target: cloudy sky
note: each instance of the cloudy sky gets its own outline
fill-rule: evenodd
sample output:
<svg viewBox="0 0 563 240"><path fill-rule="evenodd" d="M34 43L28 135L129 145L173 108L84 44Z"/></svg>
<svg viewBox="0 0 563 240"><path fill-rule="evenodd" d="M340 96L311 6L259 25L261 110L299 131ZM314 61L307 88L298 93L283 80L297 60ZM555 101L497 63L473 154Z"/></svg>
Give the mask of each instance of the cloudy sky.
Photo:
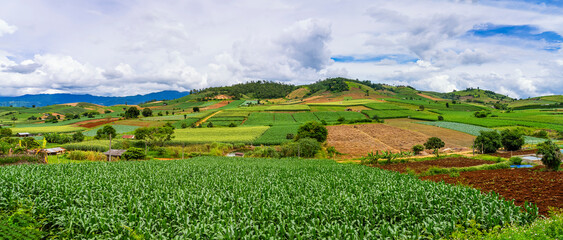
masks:
<svg viewBox="0 0 563 240"><path fill-rule="evenodd" d="M320 79L339 76L397 85L409 85L421 90L448 91L476 87L488 89L519 98L551 94L563 94L563 2L559 0L545 1L534 0L518 1L425 1L323 0L159 0L1 0L0 16L0 96L46 93L86 93L105 96L119 96L141 94L164 90L189 90L262 79L297 84L309 83Z"/></svg>

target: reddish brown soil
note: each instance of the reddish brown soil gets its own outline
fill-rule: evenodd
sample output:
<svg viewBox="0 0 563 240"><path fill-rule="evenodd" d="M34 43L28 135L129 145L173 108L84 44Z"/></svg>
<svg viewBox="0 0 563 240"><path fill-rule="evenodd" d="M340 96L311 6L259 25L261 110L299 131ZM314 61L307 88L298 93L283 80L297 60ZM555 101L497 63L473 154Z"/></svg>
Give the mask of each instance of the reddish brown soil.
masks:
<svg viewBox="0 0 563 240"><path fill-rule="evenodd" d="M511 169L489 170L466 172L462 172L459 177L451 177L448 175L440 175L421 177L421 179L434 181L438 182L444 180L446 183L467 185L485 192L493 191L499 194L508 200L514 200L516 205L523 205L525 201L533 203L537 205L541 215L548 215L549 207L563 208L563 172L543 171L543 167L537 167L532 169Z"/></svg>
<svg viewBox="0 0 563 240"><path fill-rule="evenodd" d="M400 128L422 133L430 137L438 137L447 143L451 143L453 145L457 145L470 148L472 146L475 136L449 129L432 126L430 125L420 124L416 123L421 121L409 119L386 119L385 124Z"/></svg>
<svg viewBox="0 0 563 240"><path fill-rule="evenodd" d="M227 105L232 101L222 101L220 102L215 104L201 109L203 110L201 111L211 109L216 109Z"/></svg>
<svg viewBox="0 0 563 240"><path fill-rule="evenodd" d="M436 101L444 101L444 99L442 99L430 96L425 94L419 93L416 94L418 95L425 98Z"/></svg>
<svg viewBox="0 0 563 240"><path fill-rule="evenodd" d="M436 160L420 161L416 162L400 163L385 165L375 165L373 166L382 169L396 171L404 173L407 168L411 169L417 173L421 173L426 171L432 167L450 168L455 167L465 167L476 166L486 164L494 164L494 162L490 161L457 157L452 157L448 158L440 159Z"/></svg>
<svg viewBox="0 0 563 240"><path fill-rule="evenodd" d="M103 125L111 123L116 121L120 119L118 118L113 118L109 120L105 119L101 120L98 119L94 120L89 120L81 122L79 122L73 125L75 125L81 127L90 128L94 128Z"/></svg>
<svg viewBox="0 0 563 240"><path fill-rule="evenodd" d="M537 151L537 149L531 149L529 150L521 150L515 151L509 152L511 151L492 153L494 154L489 154L489 155L501 157L505 158L509 158L512 156L520 155L535 154Z"/></svg>
<svg viewBox="0 0 563 240"><path fill-rule="evenodd" d="M124 121L119 121L118 124L123 125L135 126L144 127L154 127L163 126L165 123L161 121L151 121L133 120L122 120Z"/></svg>
<svg viewBox="0 0 563 240"><path fill-rule="evenodd" d="M391 126L384 124L361 124L359 125L346 125L328 126L328 136L327 141L330 146L334 146L337 151L346 154L342 157L349 158L365 156L370 152L383 151L390 151L394 152L405 151L409 151L415 144L423 144L431 136L418 132ZM453 148L461 150L461 146L454 144L445 139L446 148Z"/></svg>

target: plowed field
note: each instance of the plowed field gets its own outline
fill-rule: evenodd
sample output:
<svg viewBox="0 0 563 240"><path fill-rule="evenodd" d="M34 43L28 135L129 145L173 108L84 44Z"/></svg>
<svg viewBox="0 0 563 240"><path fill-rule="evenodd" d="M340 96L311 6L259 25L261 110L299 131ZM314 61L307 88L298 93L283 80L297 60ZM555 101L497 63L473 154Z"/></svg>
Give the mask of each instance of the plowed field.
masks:
<svg viewBox="0 0 563 240"><path fill-rule="evenodd" d="M94 128L103 125L111 123L116 121L120 119L118 118L113 118L108 120L106 119L101 119L103 120L98 119L94 120L89 120L81 122L76 123L75 125L81 127L90 128Z"/></svg>
<svg viewBox="0 0 563 240"><path fill-rule="evenodd" d="M360 125L349 125L327 126L328 132L328 137L327 141L330 146L334 146L338 151L346 154L343 158L351 158L364 156L373 151L390 151L394 152L405 151L409 151L415 144L423 144L431 136L418 132L391 126L384 124L362 124ZM456 148L461 149L461 145L453 144L449 140L444 140L446 144L446 148Z"/></svg>
<svg viewBox="0 0 563 240"><path fill-rule="evenodd" d="M448 175L439 175L423 177L420 179L435 181L435 182L444 181L451 184L461 184L482 190L484 192L494 191L509 200L513 199L516 205L523 205L525 201L533 203L537 205L542 215L547 215L550 207L563 208L563 171L553 172L546 172L540 167L530 169L511 169L489 170L466 172L461 172L459 177L451 177Z"/></svg>
<svg viewBox="0 0 563 240"><path fill-rule="evenodd" d="M450 168L455 167L465 167L476 166L486 164L494 164L494 162L490 161L474 159L455 157L456 158L447 158L435 160L421 161L418 162L400 163L385 165L374 165L374 167L389 170L405 173L407 168L411 169L417 173L421 173L426 171L432 167Z"/></svg>
<svg viewBox="0 0 563 240"><path fill-rule="evenodd" d="M437 137L441 138L444 142L453 144L454 145L458 145L464 147L471 147L475 138L475 136L465 133L449 129L415 123L420 121L409 119L386 119L385 123L392 126L412 131L419 132L428 136L433 137Z"/></svg>

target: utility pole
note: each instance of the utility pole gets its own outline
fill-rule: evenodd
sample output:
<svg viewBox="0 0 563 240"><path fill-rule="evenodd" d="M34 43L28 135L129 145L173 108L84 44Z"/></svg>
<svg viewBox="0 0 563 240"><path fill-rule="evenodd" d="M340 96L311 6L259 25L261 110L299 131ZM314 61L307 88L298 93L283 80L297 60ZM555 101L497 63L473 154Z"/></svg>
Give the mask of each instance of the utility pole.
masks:
<svg viewBox="0 0 563 240"><path fill-rule="evenodd" d="M112 157L111 141L112 139L111 132L109 135L109 152L108 150L109 156L109 160L107 161L111 161Z"/></svg>

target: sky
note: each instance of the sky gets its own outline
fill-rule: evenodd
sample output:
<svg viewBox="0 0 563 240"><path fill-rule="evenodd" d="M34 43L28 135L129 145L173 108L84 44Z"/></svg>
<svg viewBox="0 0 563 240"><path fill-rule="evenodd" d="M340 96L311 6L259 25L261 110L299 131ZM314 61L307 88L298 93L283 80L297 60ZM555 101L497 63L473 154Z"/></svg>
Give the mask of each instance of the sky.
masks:
<svg viewBox="0 0 563 240"><path fill-rule="evenodd" d="M489 89L517 99L563 93L563 1L524 0L520 1L485 0L481 1L459 0L396 0L392 1L364 0L199 0L17 0L0 0L0 96L17 96L26 94L57 93L89 94L101 96L126 96L166 90L184 91L216 86L223 86L255 80L266 80L295 84L306 84L330 77L344 77L394 85L408 85L421 90L445 92L470 88Z"/></svg>

